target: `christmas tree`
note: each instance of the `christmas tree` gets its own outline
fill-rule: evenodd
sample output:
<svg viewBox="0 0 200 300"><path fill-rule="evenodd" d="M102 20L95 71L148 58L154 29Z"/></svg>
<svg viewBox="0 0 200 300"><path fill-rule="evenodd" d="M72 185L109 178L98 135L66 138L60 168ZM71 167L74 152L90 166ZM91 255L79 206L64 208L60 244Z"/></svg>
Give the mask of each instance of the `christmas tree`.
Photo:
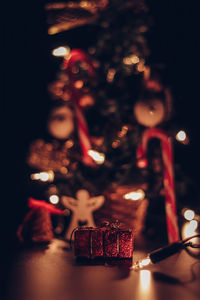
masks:
<svg viewBox="0 0 200 300"><path fill-rule="evenodd" d="M187 198L189 181L178 164L174 165L173 160L165 163L163 157L164 147L160 138L154 136L148 144L147 154L140 148L146 129L156 129L167 137L171 137L186 146L189 142L185 131L178 131L176 124L175 98L172 94L162 61L155 60L151 53L148 44L153 23L148 7L144 1L116 1L93 1L50 2L45 5L49 47L52 51L52 69L48 85L49 101L47 124L44 134L32 142L27 158L29 168L29 196L49 201L61 209L68 209L69 214L62 220L55 219L55 233L63 234L63 221L67 228L74 215L73 206L77 206L80 191L87 193L88 204L93 203L102 195L102 202L94 212L94 220L98 226L105 220L112 222L117 220L134 229L139 234L144 230L149 236L165 235L165 211L166 189L165 183L166 170L169 166L175 174L175 183L178 212L181 213ZM78 225L87 225L86 208L82 208L83 217L76 220ZM66 196L69 200L68 206L64 200Z"/></svg>

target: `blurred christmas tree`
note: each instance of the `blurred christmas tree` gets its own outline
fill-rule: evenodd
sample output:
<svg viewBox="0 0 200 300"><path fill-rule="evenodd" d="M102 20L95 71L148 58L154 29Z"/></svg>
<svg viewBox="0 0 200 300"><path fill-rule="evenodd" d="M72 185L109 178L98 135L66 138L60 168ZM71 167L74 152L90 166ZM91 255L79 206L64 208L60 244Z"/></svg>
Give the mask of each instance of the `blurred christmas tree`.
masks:
<svg viewBox="0 0 200 300"><path fill-rule="evenodd" d="M144 229L148 235L153 236L161 232L165 236L164 183L162 150L158 139L153 140L149 143L148 152L148 167L146 159L138 160L137 150L140 144L143 133L146 128L159 128L183 144L188 144L188 139L184 131L175 136L178 128L174 127L176 116L173 106L174 102L165 77L165 69L162 63L153 62L148 46L149 29L152 25L152 20L149 15L148 8L143 0L109 0L95 1L82 1L58 2L52 1L45 5L47 18L50 48L55 48L52 53L54 66L57 71L54 81L49 84L50 110L47 122L47 133L38 140L32 142L26 163L30 166L30 196L49 201L58 207L65 209L62 199L63 195L75 199L78 190L87 190L92 198L99 195L104 195L105 199L104 203L94 214L96 224L100 224L104 219L113 221L118 220L130 227L134 227L138 234ZM181 171L180 166L176 166L175 173L179 213L184 206L188 191L189 180ZM67 67L66 63L77 48L83 50L89 58L89 64L93 65L96 75L91 77L88 62L83 58L77 59L71 68L71 76ZM88 127L88 134L86 140L80 134L80 123L83 117ZM84 150L88 141L92 151L86 153L94 164L87 163L84 159ZM58 226L54 229L60 235L63 231L63 220L57 220ZM73 209L69 207L70 213L65 219L67 227L72 217ZM75 89L77 93L79 111L77 112L73 93ZM87 225L82 217L80 224Z"/></svg>

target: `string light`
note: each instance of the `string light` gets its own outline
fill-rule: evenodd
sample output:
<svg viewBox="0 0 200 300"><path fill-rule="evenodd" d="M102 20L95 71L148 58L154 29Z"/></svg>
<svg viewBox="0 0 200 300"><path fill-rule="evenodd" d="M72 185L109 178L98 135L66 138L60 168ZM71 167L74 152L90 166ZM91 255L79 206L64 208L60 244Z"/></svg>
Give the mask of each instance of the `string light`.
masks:
<svg viewBox="0 0 200 300"><path fill-rule="evenodd" d="M194 211L190 209L186 209L184 212L184 218L189 221L193 220L195 216L195 212Z"/></svg>
<svg viewBox="0 0 200 300"><path fill-rule="evenodd" d="M147 167L148 163L147 159L146 158L142 158L138 160L136 164L137 164L137 167L142 169Z"/></svg>
<svg viewBox="0 0 200 300"><path fill-rule="evenodd" d="M51 195L49 198L50 203L54 204L58 204L59 203L59 199L58 195Z"/></svg>
<svg viewBox="0 0 200 300"><path fill-rule="evenodd" d="M107 76L107 80L108 82L112 82L116 73L116 70L112 68L108 70Z"/></svg>
<svg viewBox="0 0 200 300"><path fill-rule="evenodd" d="M119 146L120 142L119 140L116 140L112 142L112 148L117 148Z"/></svg>
<svg viewBox="0 0 200 300"><path fill-rule="evenodd" d="M54 173L53 171L49 171L47 172L43 172L31 174L31 176L30 176L32 180L39 180L43 182L49 182L47 181L52 182L54 179Z"/></svg>
<svg viewBox="0 0 200 300"><path fill-rule="evenodd" d="M65 57L69 56L70 52L70 48L65 46L61 46L57 48L56 48L52 51L52 55L58 57Z"/></svg>
<svg viewBox="0 0 200 300"><path fill-rule="evenodd" d="M94 150L90 150L89 149L88 154L97 164L103 164L105 160L105 155L104 153L100 153Z"/></svg>
<svg viewBox="0 0 200 300"><path fill-rule="evenodd" d="M132 56L126 57L123 59L123 63L127 65L130 65L135 64L140 62L138 61L140 61L138 56L136 55L130 55Z"/></svg>
<svg viewBox="0 0 200 300"><path fill-rule="evenodd" d="M122 138L125 134L126 136L127 130L128 132L128 128L125 124L123 127L122 125L122 128L120 132L118 133L118 137Z"/></svg>
<svg viewBox="0 0 200 300"><path fill-rule="evenodd" d="M184 144L188 144L189 143L189 139L185 131L184 130L180 130L176 135L176 140Z"/></svg>
<svg viewBox="0 0 200 300"><path fill-rule="evenodd" d="M134 263L131 267L131 269L136 270L149 267L152 263L153 264L157 263L171 256L172 255L177 253L183 249L187 247L192 247L199 248L200 246L192 244L190 241L194 240L194 238L200 237L200 234L195 234L184 239L170 244L166 246L153 251L150 253L144 258ZM197 223L192 223L191 227L192 226L193 226ZM191 220L190 223L194 221L196 220Z"/></svg>
<svg viewBox="0 0 200 300"><path fill-rule="evenodd" d="M80 89L83 87L84 83L82 80L77 80L74 84L75 88Z"/></svg>
<svg viewBox="0 0 200 300"><path fill-rule="evenodd" d="M143 200L145 196L145 195L144 191L142 189L138 189L138 190L130 192L124 195L124 198L127 200L134 200L132 201Z"/></svg>
<svg viewBox="0 0 200 300"><path fill-rule="evenodd" d="M193 230L195 232L198 226L198 222L195 220L191 220L190 223L191 230Z"/></svg>

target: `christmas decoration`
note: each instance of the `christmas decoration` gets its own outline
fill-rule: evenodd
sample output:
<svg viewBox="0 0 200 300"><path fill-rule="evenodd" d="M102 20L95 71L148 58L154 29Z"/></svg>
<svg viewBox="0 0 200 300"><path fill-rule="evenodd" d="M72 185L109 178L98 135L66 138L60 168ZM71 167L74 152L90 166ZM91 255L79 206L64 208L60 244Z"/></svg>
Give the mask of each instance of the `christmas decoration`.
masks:
<svg viewBox="0 0 200 300"><path fill-rule="evenodd" d="M62 140L65 140L70 137L74 129L73 114L71 110L68 107L64 106L60 106L62 107L55 108L51 113L49 117L48 126L48 130L51 135L55 138Z"/></svg>
<svg viewBox="0 0 200 300"><path fill-rule="evenodd" d="M59 220L59 235L69 238L72 230L79 225L98 226L106 219L110 222L118 220L134 231L134 235L138 240L143 234L150 238L165 239L168 232L170 241L177 241L179 237L177 224L177 217L182 218L181 209L186 206L188 197L192 198L191 193L195 194L191 181L185 174L178 157L175 166L172 162L170 145L156 136L148 139L145 127L150 128L148 132L160 130L167 136L176 138L174 147L183 147L188 145L189 137L184 135L188 130L178 133L176 119L178 115L174 95L170 87L170 76L165 76L166 65L150 53L148 46L148 32L153 24L145 1L118 0L93 1L73 1L67 2L49 1L45 5L48 26L49 65L53 72L49 76L51 82L48 86L49 112L45 133L39 129L40 138L32 142L27 159L28 167L28 185L30 196L43 199L61 209L68 211L68 216ZM144 145L140 145L140 141L147 138L148 142L148 154ZM85 196L80 198L76 193L85 189ZM98 201L89 199L89 195L93 198L103 197ZM175 207L175 188L177 201L177 213ZM176 183L173 182L173 171L176 176ZM167 228L166 230L165 212L167 217ZM90 208L86 203L93 203ZM169 184L165 183L168 178Z"/></svg>
<svg viewBox="0 0 200 300"><path fill-rule="evenodd" d="M128 228L133 228L135 236L137 236L141 233L144 228L144 222L147 211L148 203L147 199L145 199L145 194L143 190L137 188L141 188L145 189L147 187L144 185L123 185L119 186L113 186L109 188L109 189L105 191L105 202L103 206L99 210L95 212L94 216L98 221L98 225L105 219L112 223L115 220L117 220L121 223Z"/></svg>
<svg viewBox="0 0 200 300"><path fill-rule="evenodd" d="M161 142L162 150L162 154L164 169L164 177L163 182L164 180L165 194L165 200L166 220L167 224L168 238L169 242L173 242L179 240L179 233L177 221L177 216L175 198L174 180L173 167L172 146L169 138L163 130L157 129L148 129L143 133L142 140L142 146L144 156L147 150L147 145L150 139L154 138L158 138ZM141 152L141 147L140 150Z"/></svg>
<svg viewBox="0 0 200 300"><path fill-rule="evenodd" d="M29 211L24 218L23 222L22 223L19 227L17 231L17 235L20 242L37 242L35 243L42 242L50 242L53 238L54 237L52 224L50 216L52 214L62 214L64 213L60 210L55 208L54 206L43 201L40 201L35 199L29 198L28 205L30 209Z"/></svg>
<svg viewBox="0 0 200 300"><path fill-rule="evenodd" d="M177 241L159 249L153 251L147 255L147 257L139 261L135 262L131 268L135 270L136 270L148 267L149 265L157 263L178 252L189 247L196 248L200 248L200 246L199 244L195 244L192 242L189 241L199 237L200 237L200 234L196 234L187 238L186 239Z"/></svg>
<svg viewBox="0 0 200 300"><path fill-rule="evenodd" d="M139 123L147 127L153 127L159 124L164 120L165 114L165 109L164 105L161 100L157 99L151 99L147 101L141 101L143 100L136 102L136 103L134 107L134 114L137 121Z"/></svg>
<svg viewBox="0 0 200 300"><path fill-rule="evenodd" d="M71 51L70 56L68 60L64 60L64 67L66 70L69 76L70 83L70 87L72 98L73 104L74 106L77 123L79 138L80 143L83 156L83 160L86 164L93 165L94 165L94 163L91 158L88 154L88 151L91 150L91 146L89 134L86 121L85 120L84 115L79 102L80 102L81 96L79 89L79 86L77 86L77 83L74 69L76 65L76 62L81 61L86 65L88 69L87 70L90 76L93 77L97 74L96 73L92 64L92 63L85 53L78 49L75 49Z"/></svg>
<svg viewBox="0 0 200 300"><path fill-rule="evenodd" d="M93 218L92 213L100 207L101 207L104 202L104 197L102 196L90 197L90 196L87 190L78 190L76 194L77 199L75 199L71 197L63 196L62 198L62 202L64 206L72 211L72 216L69 227L68 228L66 234L66 239L70 240L72 231L77 227L80 225L80 221L83 225L91 226L89 227L95 227L94 219Z"/></svg>
<svg viewBox="0 0 200 300"><path fill-rule="evenodd" d="M75 235L74 248L75 256L79 257L96 258L94 257L115 258L132 258L133 252L133 232L130 230L124 230L117 228L110 228L106 227L98 228L89 228L91 227L84 228L80 228L75 231Z"/></svg>

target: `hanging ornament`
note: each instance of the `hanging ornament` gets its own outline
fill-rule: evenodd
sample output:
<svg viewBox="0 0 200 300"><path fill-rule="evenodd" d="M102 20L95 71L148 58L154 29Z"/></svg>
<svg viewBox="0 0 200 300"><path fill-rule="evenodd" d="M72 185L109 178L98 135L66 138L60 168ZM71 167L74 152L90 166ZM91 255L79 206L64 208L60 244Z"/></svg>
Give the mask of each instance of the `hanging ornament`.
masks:
<svg viewBox="0 0 200 300"><path fill-rule="evenodd" d="M165 118L165 108L164 104L160 99L154 98L147 101L148 100L140 100L135 104L134 109L134 115L138 123L147 127L154 127L163 122Z"/></svg>
<svg viewBox="0 0 200 300"><path fill-rule="evenodd" d="M87 190L78 190L76 194L77 199L71 198L73 197L63 196L62 198L62 202L64 206L72 211L72 216L71 221L66 233L66 239L70 240L71 234L73 230L77 227L81 225L85 225L89 227L95 227L95 223L92 214L94 210L96 210L103 205L104 201L104 196L102 196L90 197L90 196Z"/></svg>
<svg viewBox="0 0 200 300"><path fill-rule="evenodd" d="M65 106L60 106L62 107L55 108L50 114L48 122L48 130L51 135L55 138L62 140L68 139L74 130L74 126L73 115L72 110Z"/></svg>

